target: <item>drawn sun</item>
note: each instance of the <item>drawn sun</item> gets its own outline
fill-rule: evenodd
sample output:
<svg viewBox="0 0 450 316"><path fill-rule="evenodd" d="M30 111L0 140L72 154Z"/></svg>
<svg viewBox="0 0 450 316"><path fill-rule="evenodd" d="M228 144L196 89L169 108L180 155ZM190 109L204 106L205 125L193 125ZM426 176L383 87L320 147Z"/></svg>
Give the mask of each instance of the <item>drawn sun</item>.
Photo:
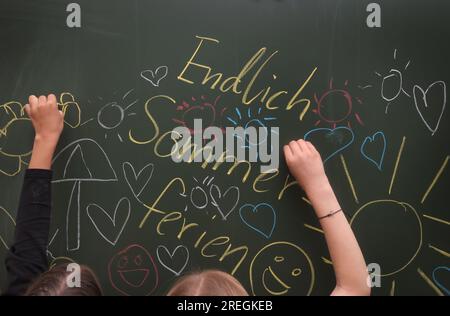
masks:
<svg viewBox="0 0 450 316"><path fill-rule="evenodd" d="M385 283L387 277L390 284L390 295L396 295L396 282L400 274L406 270L411 271L412 263L416 265L414 272L438 295L450 294L447 289L436 276L443 271L448 271L449 267L436 266L423 271L417 264L419 257L428 256L430 251L446 260L450 257L450 253L442 249L443 245L436 246L426 242L426 232L423 225L423 219L437 225L450 225L449 221L423 211L426 207L425 202L434 188L442 177L449 160L450 156L447 156L431 180L419 203L410 203L392 198L394 184L396 180L401 158L406 144L406 137L403 137L392 174L387 197L362 203L358 199L357 189L354 185L348 168L342 155L341 159L344 171L356 205L356 212L350 215L349 221L364 254L367 264L374 263L380 265L380 270L370 274L381 277L381 284ZM304 223L305 227L316 232L323 234L322 229ZM328 264L333 265L329 259L322 257L322 261ZM403 227L407 228L408 234L404 233ZM303 198L304 202L310 203L307 199ZM392 256L393 252L397 255Z"/></svg>
<svg viewBox="0 0 450 316"><path fill-rule="evenodd" d="M277 117L265 116L262 111L262 107L259 107L253 111L250 107L242 113L238 108L234 108L234 113L227 115L226 119L232 123L233 127L242 127L245 129L249 127L253 127L257 128L267 128L271 121L277 120ZM265 143L267 140L267 135L264 137L258 137L258 142L256 143L252 142L246 134L246 138L244 143L243 148L247 148L261 144ZM277 133L275 130L271 129L271 133Z"/></svg>
<svg viewBox="0 0 450 316"><path fill-rule="evenodd" d="M363 103L362 99L357 96L353 96L349 91L349 81L346 80L342 89L335 88L333 85L333 79L330 79L329 86L320 96L314 93L314 99L317 107L311 111L316 114L317 114L319 118L314 125L317 126L324 123L334 128L338 125L344 124L352 129L351 120L353 116L360 125L364 125L360 115L354 108L354 104L362 105Z"/></svg>
<svg viewBox="0 0 450 316"><path fill-rule="evenodd" d="M208 100L208 96L203 95L199 97L191 97L190 100L184 100L176 106L176 110L179 117L172 118L172 121L185 127L189 129L193 135L195 133L194 122L197 118L202 120L202 131L209 127L217 125L217 120L222 117L227 109L226 107L222 107L219 111L219 106L220 96L216 97L213 101Z"/></svg>
<svg viewBox="0 0 450 316"><path fill-rule="evenodd" d="M126 117L137 115L133 112L127 113L128 110L140 100L133 96L134 89L131 89L122 96L117 100L109 102L103 105L97 113L96 118L89 120L85 123L95 119L100 127L105 130L104 138L107 139L109 134L114 133L121 143L123 139L118 130L124 121ZM98 97L99 100L103 102L105 100L101 97Z"/></svg>
<svg viewBox="0 0 450 316"><path fill-rule="evenodd" d="M385 113L386 114L388 113L388 109L391 104L403 94L408 97L411 97L411 95L405 91L404 87L403 72L407 70L410 64L410 60L402 67L398 67L392 66L384 75L376 71L375 70L375 74L381 79L381 95L382 99L386 102ZM394 62L397 62L397 49L395 49L393 55Z"/></svg>

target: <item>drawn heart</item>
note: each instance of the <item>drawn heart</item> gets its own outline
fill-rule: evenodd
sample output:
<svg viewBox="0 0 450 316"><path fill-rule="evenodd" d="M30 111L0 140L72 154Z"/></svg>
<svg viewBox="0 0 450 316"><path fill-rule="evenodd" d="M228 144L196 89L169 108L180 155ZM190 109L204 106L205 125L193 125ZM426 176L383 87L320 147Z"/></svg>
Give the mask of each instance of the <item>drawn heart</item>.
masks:
<svg viewBox="0 0 450 316"><path fill-rule="evenodd" d="M123 231L129 219L131 207L129 199L124 196L117 204L112 218L100 205L94 204L89 204L87 207L87 213L94 226L100 235L109 243L114 246L115 246ZM105 219L108 219L112 226L115 231L106 233L111 227L109 224L105 226ZM107 235L113 235L111 236L105 236Z"/></svg>
<svg viewBox="0 0 450 316"><path fill-rule="evenodd" d="M157 257L162 266L173 273L178 276L183 272L187 265L189 260L189 253L188 249L184 245L180 245L175 248L171 253L166 246L160 245L157 248ZM170 260L170 263L166 263L168 262L164 260L166 259ZM178 269L172 265L178 265ZM179 266L181 263L181 267Z"/></svg>
<svg viewBox="0 0 450 316"><path fill-rule="evenodd" d="M222 195L221 189L216 185L214 184L210 186L210 195L212 203L217 209L222 217L223 220L227 220L228 216L233 212L239 202L240 192L238 187L234 186L229 187ZM230 201L232 206L227 209L224 204ZM228 200L227 196L231 196Z"/></svg>
<svg viewBox="0 0 450 316"><path fill-rule="evenodd" d="M132 164L128 162L122 163L123 174L126 181L134 196L138 199L139 196L144 190L148 184L152 177L154 169L154 164L150 163L144 166L137 174Z"/></svg>
<svg viewBox="0 0 450 316"><path fill-rule="evenodd" d="M438 129L446 107L446 83L443 81L437 81L428 86L428 88L424 91L419 85L415 85L413 89L413 93L415 106L422 120L425 124L429 131L434 135ZM435 126L431 128L429 120L425 119L424 114L432 111L431 108L439 107L441 105L436 104L429 108L428 100L428 96L427 96L431 89L436 86L442 88L443 98L439 117L436 121ZM419 100L421 101L419 106Z"/></svg>
<svg viewBox="0 0 450 316"><path fill-rule="evenodd" d="M153 73L153 70L145 70L140 73L141 77L152 84L153 86L158 87L159 87L160 81L164 79L167 76L168 72L168 67L166 66L160 66Z"/></svg>
<svg viewBox="0 0 450 316"><path fill-rule="evenodd" d="M360 148L361 153L363 156L365 158L371 162L375 164L380 171L382 170L382 166L384 159L385 154L387 145L386 138L383 132L379 131L371 136L366 137ZM378 158L374 158L366 151L370 150L365 147L376 145L380 147L379 143L381 143L382 149ZM373 152L373 150L370 151Z"/></svg>
<svg viewBox="0 0 450 316"><path fill-rule="evenodd" d="M450 272L450 267L441 266L434 269L432 275L434 281L445 293L448 297L450 295L450 291L447 287L443 285L436 274L439 271L444 271L448 273ZM439 275L439 277L443 277L443 273L441 272ZM446 280L448 281L450 279L447 275L447 279Z"/></svg>
<svg viewBox="0 0 450 316"><path fill-rule="evenodd" d="M304 139L313 143L318 149L321 154L324 163L336 155L344 150L352 144L354 140L354 134L352 130L347 127L341 126L333 129L327 128L320 128L314 129L308 132L304 135Z"/></svg>
<svg viewBox="0 0 450 316"><path fill-rule="evenodd" d="M13 241L14 232L15 228L14 228L16 224L14 218L9 214L7 210L0 206L0 244L1 244L6 248L4 249L9 249L9 247Z"/></svg>
<svg viewBox="0 0 450 316"><path fill-rule="evenodd" d="M276 219L277 219L275 211L272 206L266 203L260 203L256 205L250 204L245 204L240 208L239 213L242 221L248 226L263 236L268 239L272 236L276 225Z"/></svg>

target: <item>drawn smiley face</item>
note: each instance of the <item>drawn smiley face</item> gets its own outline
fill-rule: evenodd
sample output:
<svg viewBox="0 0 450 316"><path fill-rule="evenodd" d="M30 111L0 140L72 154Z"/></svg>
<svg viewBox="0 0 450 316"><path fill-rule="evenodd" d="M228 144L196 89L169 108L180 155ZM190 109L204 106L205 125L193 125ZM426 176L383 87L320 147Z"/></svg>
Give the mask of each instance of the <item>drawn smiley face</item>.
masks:
<svg viewBox="0 0 450 316"><path fill-rule="evenodd" d="M153 258L146 249L139 245L131 245L126 248L118 252L110 261L108 267L109 278L113 287L123 295L149 295L154 292L158 284L158 270Z"/></svg>
<svg viewBox="0 0 450 316"><path fill-rule="evenodd" d="M310 259L306 252L298 246L288 242L281 241L272 243L262 248L253 259L250 266L250 282L253 295L307 295L311 294L315 279L315 275L314 268Z"/></svg>

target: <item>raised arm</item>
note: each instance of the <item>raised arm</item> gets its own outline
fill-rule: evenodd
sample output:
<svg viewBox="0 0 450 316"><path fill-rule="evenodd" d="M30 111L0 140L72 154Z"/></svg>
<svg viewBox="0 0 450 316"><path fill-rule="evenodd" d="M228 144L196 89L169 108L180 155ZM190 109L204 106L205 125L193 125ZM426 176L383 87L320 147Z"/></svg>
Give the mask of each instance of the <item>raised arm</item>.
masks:
<svg viewBox="0 0 450 316"><path fill-rule="evenodd" d="M288 145L284 146L284 152L287 164L291 173L306 193L315 211L324 232L330 255L332 260L336 278L336 286L331 295L344 296L351 295L358 296L370 295L370 288L367 283L368 275L366 264L362 253L352 230L342 210L325 173L322 161L320 155L314 146L310 142L302 140L292 141Z"/></svg>
<svg viewBox="0 0 450 316"><path fill-rule="evenodd" d="M5 260L8 277L8 287L5 295L20 295L24 294L28 286L35 278L48 269L48 265L46 253L50 225L51 205L51 165L54 152L63 128L63 115L58 109L55 95L43 96L37 98L31 95L25 109L31 119L35 130L35 137L32 155L28 169L25 174L16 220L15 239L9 250Z"/></svg>
<svg viewBox="0 0 450 316"><path fill-rule="evenodd" d="M62 112L58 110L57 101L55 95L51 94L47 97L41 96L38 98L34 96L29 96L29 103L25 107L26 112L31 119L35 132L35 137L32 155L29 165L29 169L41 169L50 170L54 152L63 129L64 123L64 117Z"/></svg>

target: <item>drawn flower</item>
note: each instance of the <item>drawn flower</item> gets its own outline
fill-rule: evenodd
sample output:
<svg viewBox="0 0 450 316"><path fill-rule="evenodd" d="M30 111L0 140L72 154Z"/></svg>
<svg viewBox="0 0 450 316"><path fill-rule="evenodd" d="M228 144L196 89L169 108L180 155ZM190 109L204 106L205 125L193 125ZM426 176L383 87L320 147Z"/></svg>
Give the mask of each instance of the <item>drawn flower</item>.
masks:
<svg viewBox="0 0 450 316"><path fill-rule="evenodd" d="M33 144L33 128L30 120L25 113L24 105L16 101L12 101L0 105L0 173L11 177L20 173L24 165L28 165L28 159L30 158ZM81 122L81 109L74 96L68 92L64 92L60 96L58 105L61 110L65 114L64 121L70 128L77 128Z"/></svg>
<svg viewBox="0 0 450 316"><path fill-rule="evenodd" d="M23 165L27 165L27 159L31 155L32 143L25 141L23 136L33 132L29 129L31 128L30 119L24 114L24 106L17 102L13 101L0 105L0 173L10 177L17 175L22 169Z"/></svg>

